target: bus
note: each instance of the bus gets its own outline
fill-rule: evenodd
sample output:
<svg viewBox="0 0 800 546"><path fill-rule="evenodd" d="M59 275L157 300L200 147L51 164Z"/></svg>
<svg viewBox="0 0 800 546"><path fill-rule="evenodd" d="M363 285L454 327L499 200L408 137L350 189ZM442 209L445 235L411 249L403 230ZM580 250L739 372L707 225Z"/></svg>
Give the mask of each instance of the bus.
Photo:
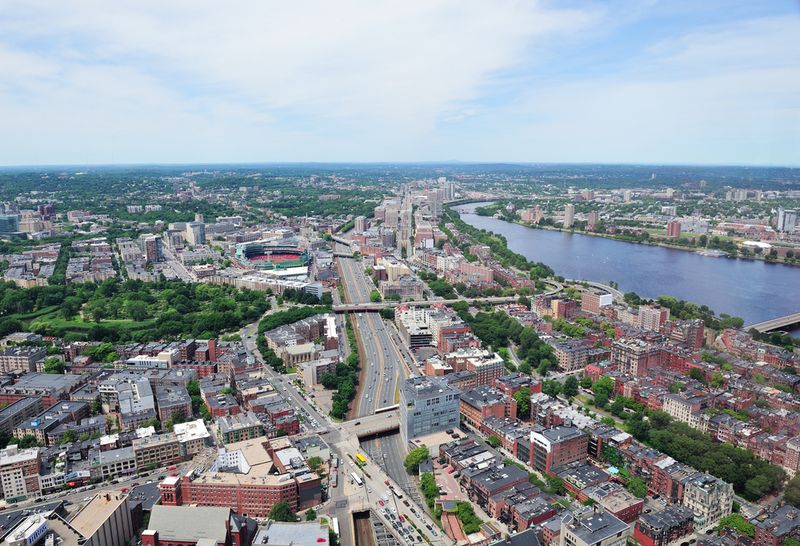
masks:
<svg viewBox="0 0 800 546"><path fill-rule="evenodd" d="M331 475L330 484L331 482L331 487L337 487L338 481L338 474L334 473Z"/></svg>
<svg viewBox="0 0 800 546"><path fill-rule="evenodd" d="M339 527L338 518L333 516L332 521L332 527L334 532L338 537L339 533Z"/></svg>
<svg viewBox="0 0 800 546"><path fill-rule="evenodd" d="M357 459L360 463L365 465L367 462L366 458L360 453L357 453L356 456Z"/></svg>
<svg viewBox="0 0 800 546"><path fill-rule="evenodd" d="M338 456L334 456L333 461L333 467L334 469L338 468L339 464L339 458Z"/></svg>
<svg viewBox="0 0 800 546"><path fill-rule="evenodd" d="M363 481L354 471L351 475L355 483L359 486L363 486Z"/></svg>
<svg viewBox="0 0 800 546"><path fill-rule="evenodd" d="M390 485L389 488L394 495L399 499L403 499L403 495L401 491L393 485Z"/></svg>

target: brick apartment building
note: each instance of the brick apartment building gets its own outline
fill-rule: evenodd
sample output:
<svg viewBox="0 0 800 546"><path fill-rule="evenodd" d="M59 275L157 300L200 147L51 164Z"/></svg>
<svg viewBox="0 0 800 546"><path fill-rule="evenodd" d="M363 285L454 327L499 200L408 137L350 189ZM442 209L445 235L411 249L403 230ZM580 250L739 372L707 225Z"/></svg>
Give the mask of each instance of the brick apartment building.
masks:
<svg viewBox="0 0 800 546"><path fill-rule="evenodd" d="M690 534L694 527L694 513L686 507L678 505L670 505L664 511L641 515L635 526L633 536L636 541L643 546L666 546Z"/></svg>
<svg viewBox="0 0 800 546"><path fill-rule="evenodd" d="M480 428L482 422L488 417L492 417L516 419L516 400L495 389L483 385L462 393L460 400L460 411L467 423L476 428Z"/></svg>
<svg viewBox="0 0 800 546"><path fill-rule="evenodd" d="M585 460L588 456L588 436L574 426L559 426L544 430L531 432L531 457L529 463L535 469L551 475L555 475L555 469L572 462Z"/></svg>

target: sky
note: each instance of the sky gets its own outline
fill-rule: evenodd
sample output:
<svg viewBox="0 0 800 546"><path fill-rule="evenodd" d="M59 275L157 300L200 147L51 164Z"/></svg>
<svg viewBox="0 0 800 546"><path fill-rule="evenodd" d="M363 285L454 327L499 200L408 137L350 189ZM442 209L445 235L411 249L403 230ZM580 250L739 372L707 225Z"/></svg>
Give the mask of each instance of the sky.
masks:
<svg viewBox="0 0 800 546"><path fill-rule="evenodd" d="M796 0L610 0L606 1L466 0L127 1L74 1L0 0L0 165L155 163L440 161L800 165L800 3Z"/></svg>

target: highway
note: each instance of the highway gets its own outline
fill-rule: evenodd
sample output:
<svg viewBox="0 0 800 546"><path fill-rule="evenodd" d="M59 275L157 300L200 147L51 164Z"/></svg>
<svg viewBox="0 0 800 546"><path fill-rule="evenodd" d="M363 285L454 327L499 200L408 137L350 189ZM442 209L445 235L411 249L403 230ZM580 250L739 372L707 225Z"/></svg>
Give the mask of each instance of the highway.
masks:
<svg viewBox="0 0 800 546"><path fill-rule="evenodd" d="M362 312L355 314L354 326L362 351L362 374L358 392L353 409L353 414L357 417L373 414L376 409L393 405L397 402L398 382L407 376L414 363L408 350L401 350L395 340L397 336L393 326L386 323L377 312ZM369 295L374 286L371 280L365 276L360 264L351 258L339 258L346 299L351 303L363 303L369 301Z"/></svg>
<svg viewBox="0 0 800 546"><path fill-rule="evenodd" d="M267 366L263 370L273 386L294 405L303 417L305 429L320 434L339 458L340 462L339 468L331 471L337 474L339 486L329 490L329 501L318 511L339 519L341 544L354 544L354 529L352 523L352 512L370 509L381 519L388 530L398 538L397 531L388 515L380 509L379 500L382 496L394 499L385 482L394 478L395 472L388 474L381 469L385 465L401 466L406 451L400 444L399 435L394 435L391 461L387 463L377 458L370 461L366 469L368 475L356 468L351 458L361 449L358 437L345 427L333 423L319 410L314 401L304 397L293 382L293 376L277 374ZM447 545L449 541L424 512L421 504L414 501L419 497L411 484L411 499L405 499L410 505L396 504L397 508L404 517L423 530L434 545ZM255 344L258 322L242 328L241 335L247 352L264 362ZM364 479L365 484L362 488L349 483L349 475L355 471ZM408 482L406 477L404 482L394 480L403 490L407 490ZM403 545L408 543L404 540L399 540ZM369 450L362 450L369 455Z"/></svg>
<svg viewBox="0 0 800 546"><path fill-rule="evenodd" d="M512 303L517 301L519 297L513 296L491 296L483 297L467 298L463 297L455 299L436 299L407 301L403 304L419 307L437 305L451 305L461 301L465 301L471 304L478 303ZM335 305L333 307L334 312L341 313L346 312L373 311L383 309L393 308L397 306L399 302L389 301L384 302L360 302Z"/></svg>

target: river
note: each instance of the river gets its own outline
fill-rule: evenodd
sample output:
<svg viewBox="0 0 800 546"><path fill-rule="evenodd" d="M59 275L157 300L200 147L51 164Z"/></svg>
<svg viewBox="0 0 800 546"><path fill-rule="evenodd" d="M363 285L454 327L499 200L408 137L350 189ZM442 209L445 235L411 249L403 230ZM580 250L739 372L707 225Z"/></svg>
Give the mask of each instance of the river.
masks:
<svg viewBox="0 0 800 546"><path fill-rule="evenodd" d="M475 208L487 203L472 203L454 208L467 224L505 236L510 249L534 261L540 261L552 267L557 274L568 278L607 283L614 280L622 292L633 291L644 297L651 298L667 295L708 306L718 314L725 313L743 318L746 325L800 311L800 267L753 260L707 257L693 252L633 243L581 234L531 228L474 213Z"/></svg>

